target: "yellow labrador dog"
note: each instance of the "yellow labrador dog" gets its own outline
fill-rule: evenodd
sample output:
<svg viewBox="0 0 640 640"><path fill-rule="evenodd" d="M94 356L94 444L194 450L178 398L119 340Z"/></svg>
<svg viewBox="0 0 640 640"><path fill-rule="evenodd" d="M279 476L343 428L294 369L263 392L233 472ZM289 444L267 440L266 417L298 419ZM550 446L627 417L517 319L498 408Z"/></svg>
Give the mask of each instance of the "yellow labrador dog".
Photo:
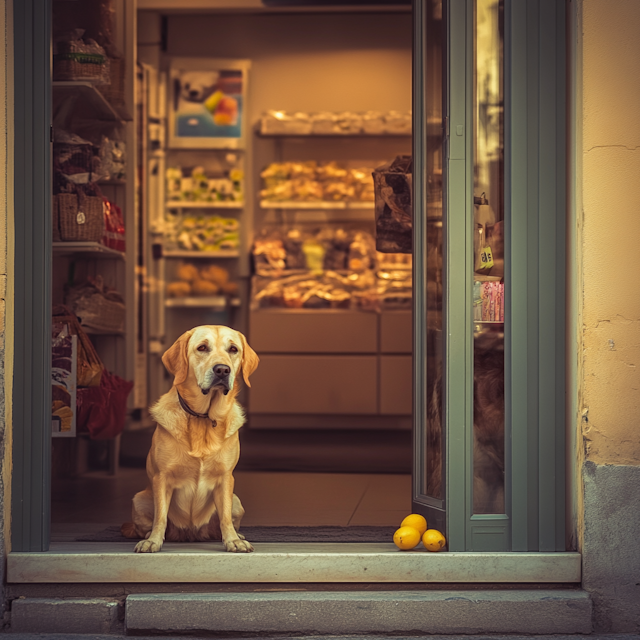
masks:
<svg viewBox="0 0 640 640"><path fill-rule="evenodd" d="M174 378L173 388L149 410L157 423L146 465L149 487L133 496L132 523L123 524L121 530L124 537L143 538L135 547L137 553L159 552L165 539L171 541L197 541L222 539L228 552L251 552L254 548L238 531L244 510L234 491L233 471L239 459L239 442L238 431L245 421L243 410L236 400L240 385L240 373L249 387L249 377L257 367L259 359L242 334L225 326L200 326L183 334L163 355L162 361Z"/></svg>

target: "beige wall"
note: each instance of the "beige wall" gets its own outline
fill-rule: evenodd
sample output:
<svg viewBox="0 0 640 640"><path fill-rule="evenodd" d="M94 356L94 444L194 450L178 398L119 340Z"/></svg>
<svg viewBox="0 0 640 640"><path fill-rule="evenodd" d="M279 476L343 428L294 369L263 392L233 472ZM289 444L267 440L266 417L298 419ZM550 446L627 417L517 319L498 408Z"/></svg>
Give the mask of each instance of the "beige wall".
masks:
<svg viewBox="0 0 640 640"><path fill-rule="evenodd" d="M583 48L582 251L583 308L582 347L582 403L586 418L582 423L588 459L599 464L640 465L640 36L640 0L583 0Z"/></svg>
<svg viewBox="0 0 640 640"><path fill-rule="evenodd" d="M169 17L168 52L170 56L236 58L246 58L252 61L250 81L249 120L253 125L265 109L316 111L365 110L407 110L411 108L411 14L346 14L339 16L322 14L233 16L225 15L176 15Z"/></svg>

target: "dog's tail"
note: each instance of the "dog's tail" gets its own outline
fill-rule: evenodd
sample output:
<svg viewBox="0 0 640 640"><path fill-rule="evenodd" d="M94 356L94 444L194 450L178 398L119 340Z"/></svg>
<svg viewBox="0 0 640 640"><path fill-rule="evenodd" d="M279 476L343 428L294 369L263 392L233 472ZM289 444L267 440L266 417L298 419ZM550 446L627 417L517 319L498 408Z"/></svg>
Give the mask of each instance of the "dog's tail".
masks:
<svg viewBox="0 0 640 640"><path fill-rule="evenodd" d="M121 527L121 533L124 537L129 538L141 538L137 531L135 524L131 522L126 522Z"/></svg>

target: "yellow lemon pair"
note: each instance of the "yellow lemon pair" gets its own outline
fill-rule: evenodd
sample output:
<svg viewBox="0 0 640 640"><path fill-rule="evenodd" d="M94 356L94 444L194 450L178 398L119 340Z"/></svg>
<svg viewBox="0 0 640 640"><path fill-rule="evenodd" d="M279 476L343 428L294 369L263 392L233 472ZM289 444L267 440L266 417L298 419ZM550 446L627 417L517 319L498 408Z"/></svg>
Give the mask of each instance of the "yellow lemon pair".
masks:
<svg viewBox="0 0 640 640"><path fill-rule="evenodd" d="M424 517L418 514L411 514L404 519L401 524L399 529L394 533L393 540L397 547L403 550L409 550L415 548L421 540L426 549L433 552L439 551L446 545L446 540L442 533L434 529L428 529L427 521Z"/></svg>

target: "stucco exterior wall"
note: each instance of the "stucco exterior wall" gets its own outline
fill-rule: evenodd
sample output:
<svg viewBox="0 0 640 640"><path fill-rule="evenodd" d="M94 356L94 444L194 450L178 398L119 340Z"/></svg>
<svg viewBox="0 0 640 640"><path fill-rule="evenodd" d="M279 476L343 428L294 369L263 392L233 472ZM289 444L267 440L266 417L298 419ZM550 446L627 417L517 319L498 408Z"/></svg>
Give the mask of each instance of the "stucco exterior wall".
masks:
<svg viewBox="0 0 640 640"><path fill-rule="evenodd" d="M10 246L8 228L11 223L13 202L13 171L12 167L13 149L11 124L13 119L12 96L13 70L12 3L8 0L0 0L0 553L4 559L8 550L5 541L9 540L10 513L9 509L10 497L11 403L5 403L5 398L11 398L12 370L10 365L12 348L11 293L14 285L8 278L10 259ZM2 595L5 563L0 564L0 595ZM0 601L4 607L4 597Z"/></svg>
<svg viewBox="0 0 640 640"><path fill-rule="evenodd" d="M640 81L640 2L636 0L582 0L578 33L582 65L576 70L582 98L581 109L577 114L583 147L577 151L581 169L578 200L583 206L577 211L580 242L577 258L581 267L580 390L582 414L581 431L584 461L582 468L581 550L583 555L583 587L591 594L594 604L594 630L598 632L640 632L640 541L637 532L640 527Z"/></svg>
<svg viewBox="0 0 640 640"><path fill-rule="evenodd" d="M583 429L587 459L597 464L640 465L640 81L640 37L640 2L636 0L583 0L583 166L582 194L583 202L582 260L583 268L583 408L584 412Z"/></svg>

